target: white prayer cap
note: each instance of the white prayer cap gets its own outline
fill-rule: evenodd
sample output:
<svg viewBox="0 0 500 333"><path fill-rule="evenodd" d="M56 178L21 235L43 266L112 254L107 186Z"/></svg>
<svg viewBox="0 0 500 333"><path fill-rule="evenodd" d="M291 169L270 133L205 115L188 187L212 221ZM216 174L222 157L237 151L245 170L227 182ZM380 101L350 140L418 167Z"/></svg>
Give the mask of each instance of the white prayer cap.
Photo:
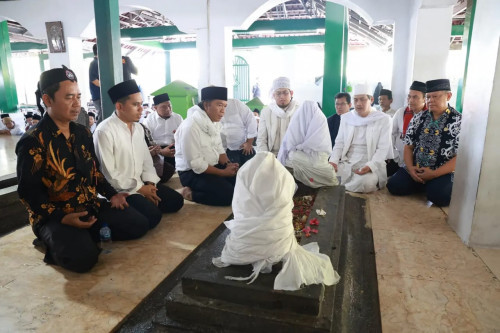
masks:
<svg viewBox="0 0 500 333"><path fill-rule="evenodd" d="M368 83L358 83L354 85L353 89L352 96L361 95L366 95L373 96L373 92L370 87Z"/></svg>
<svg viewBox="0 0 500 333"><path fill-rule="evenodd" d="M291 89L290 79L286 77L277 77L273 82L272 89L272 93L277 90L280 89L286 88L287 89Z"/></svg>

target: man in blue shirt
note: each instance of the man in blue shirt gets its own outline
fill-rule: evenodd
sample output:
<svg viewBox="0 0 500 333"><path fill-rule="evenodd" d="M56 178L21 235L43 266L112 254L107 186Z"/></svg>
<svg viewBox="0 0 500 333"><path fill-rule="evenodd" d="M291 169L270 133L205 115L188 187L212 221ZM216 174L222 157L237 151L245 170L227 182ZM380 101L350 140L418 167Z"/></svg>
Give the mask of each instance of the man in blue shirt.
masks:
<svg viewBox="0 0 500 333"><path fill-rule="evenodd" d="M89 67L89 86L93 103L95 107L96 111L97 119L98 124L102 119L102 113L101 98L100 87L99 72L97 50L97 44L94 44L93 48L94 58Z"/></svg>

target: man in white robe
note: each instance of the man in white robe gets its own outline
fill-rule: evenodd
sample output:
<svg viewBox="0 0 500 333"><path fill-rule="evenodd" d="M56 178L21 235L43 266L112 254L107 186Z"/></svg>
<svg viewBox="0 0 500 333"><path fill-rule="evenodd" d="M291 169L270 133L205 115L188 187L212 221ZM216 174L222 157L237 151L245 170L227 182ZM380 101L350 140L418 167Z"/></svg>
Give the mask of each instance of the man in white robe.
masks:
<svg viewBox="0 0 500 333"><path fill-rule="evenodd" d="M93 134L96 154L101 165L101 170L105 177L117 191L128 193L127 202L149 220L149 229L153 228L161 221L162 213L177 212L183 205L183 197L174 190L162 184L157 184L160 179L156 173L150 153L146 143L143 127L138 123L142 112L142 97L135 80L129 80L118 84L109 89L108 93L115 106L116 110L111 116L100 123Z"/></svg>
<svg viewBox="0 0 500 333"><path fill-rule="evenodd" d="M175 144L174 135L177 129L183 121L182 117L178 114L173 112L171 102L168 94L164 93L153 97L154 104L153 107L154 112L147 117L143 123L150 131L152 138L155 143L153 151L150 146L150 151L155 154L153 157L155 168L161 172L158 173L163 183L171 178L175 171Z"/></svg>
<svg viewBox="0 0 500 333"><path fill-rule="evenodd" d="M185 199L206 205L223 206L230 205L233 197L235 178L236 173L239 167L237 163L231 163L226 154L222 145L219 123L224 115L227 104L227 87L204 87L201 92L202 102L191 108L190 114L175 133L176 151L175 157L177 170L181 183L184 187L182 193Z"/></svg>
<svg viewBox="0 0 500 333"><path fill-rule="evenodd" d="M330 186L339 185L334 168L328 163L328 159L332 151L332 147L327 120L317 103L312 101L305 101L298 109L292 118L279 151L278 160L285 166L292 168L295 179L310 187L316 188L324 186Z"/></svg>
<svg viewBox="0 0 500 333"><path fill-rule="evenodd" d="M336 284L340 278L334 270L329 257L319 252L319 245L315 242L302 246L297 243L292 222L293 195L295 190L295 183L292 176L270 152L258 152L255 157L246 163L238 173L234 197L232 204L234 219L224 223L231 232L227 237L220 257L212 259L213 264L218 267L226 267L230 265L253 265L253 273L247 277L226 277L235 280L250 280L250 284L262 273L270 273L273 265L281 261L283 265L274 282L274 290L298 290L302 285L317 284L322 283L328 285Z"/></svg>
<svg viewBox="0 0 500 333"><path fill-rule="evenodd" d="M258 129L257 144L256 151L269 151L277 156L278 152L292 116L300 104L293 99L293 90L291 90L290 80L285 77L279 77L273 81L272 92L273 101L261 111Z"/></svg>
<svg viewBox="0 0 500 333"><path fill-rule="evenodd" d="M368 84L356 84L353 91L355 109L343 116L332 154L329 160L341 178L341 184L345 186L348 191L355 192L368 193L384 187L387 181L386 160L393 157L391 138L391 118L382 112L371 108L372 98Z"/></svg>
<svg viewBox="0 0 500 333"><path fill-rule="evenodd" d="M221 132L223 145L226 149L226 153L231 162L238 163L240 167L256 154L253 148L253 142L257 135L257 121L251 110L242 101L235 99L228 99L224 116L220 122L222 126Z"/></svg>

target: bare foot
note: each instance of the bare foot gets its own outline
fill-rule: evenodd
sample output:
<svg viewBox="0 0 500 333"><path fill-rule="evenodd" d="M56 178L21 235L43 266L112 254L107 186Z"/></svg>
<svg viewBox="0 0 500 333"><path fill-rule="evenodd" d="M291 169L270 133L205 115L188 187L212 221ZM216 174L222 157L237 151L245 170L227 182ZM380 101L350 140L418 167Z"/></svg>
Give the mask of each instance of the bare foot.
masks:
<svg viewBox="0 0 500 333"><path fill-rule="evenodd" d="M184 199L190 201L192 201L192 191L190 187L183 187L181 193Z"/></svg>

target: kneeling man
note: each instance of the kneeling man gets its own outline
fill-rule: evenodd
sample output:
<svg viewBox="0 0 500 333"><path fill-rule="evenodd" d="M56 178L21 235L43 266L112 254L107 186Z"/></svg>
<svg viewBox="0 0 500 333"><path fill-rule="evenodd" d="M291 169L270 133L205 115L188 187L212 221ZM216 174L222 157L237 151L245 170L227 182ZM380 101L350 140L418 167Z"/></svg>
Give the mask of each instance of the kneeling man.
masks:
<svg viewBox="0 0 500 333"><path fill-rule="evenodd" d="M329 160L341 178L341 185L345 185L347 191L367 193L384 187L387 181L386 164L386 159L393 158L391 139L391 118L386 114L371 107L373 100L368 84L359 84L354 86L354 103L355 109L343 116L332 154Z"/></svg>
<svg viewBox="0 0 500 333"><path fill-rule="evenodd" d="M99 240L99 230L104 221L111 228L113 240L125 240L139 238L147 232L146 219L134 209L128 206L125 194L117 192L106 180L100 171L89 130L73 121L81 111L80 92L74 72L64 66L43 72L40 77L37 104L43 99L47 112L36 126L28 131L20 140L16 147L17 160L18 194L29 213L29 221L38 240L35 244L42 244L46 249L44 261L49 264L54 264L75 272L85 272L90 270L97 262L100 251L97 244ZM98 198L98 193L107 198L110 202Z"/></svg>
<svg viewBox="0 0 500 333"><path fill-rule="evenodd" d="M102 172L111 185L120 192L125 192L130 194L127 198L128 203L148 219L149 223L149 229L153 228L161 221L162 213L177 212L183 205L183 197L174 190L162 184L157 184L160 179L156 173L150 153L145 140L143 127L138 123L143 111L141 94L135 80L129 80L118 84L109 89L108 93L116 109L112 115L100 123L94 133L94 143L97 156L101 164Z"/></svg>
<svg viewBox="0 0 500 333"><path fill-rule="evenodd" d="M202 102L191 108L191 115L183 122L175 133L176 153L176 169L183 187L183 195L185 199L208 205L221 206L226 206L231 204L233 196L236 172L240 166L236 163L230 163L222 145L219 123L224 115L227 104L227 87L207 87L202 89L201 94Z"/></svg>
<svg viewBox="0 0 500 333"><path fill-rule="evenodd" d="M461 124L462 115L448 104L452 94L449 80L445 79L426 81L426 99L428 110L421 111L413 117L408 127L404 141L404 160L406 167L398 170L390 180L387 185L389 192L395 195L407 195L419 191L426 191L427 199L438 206L448 206L450 202Z"/></svg>

